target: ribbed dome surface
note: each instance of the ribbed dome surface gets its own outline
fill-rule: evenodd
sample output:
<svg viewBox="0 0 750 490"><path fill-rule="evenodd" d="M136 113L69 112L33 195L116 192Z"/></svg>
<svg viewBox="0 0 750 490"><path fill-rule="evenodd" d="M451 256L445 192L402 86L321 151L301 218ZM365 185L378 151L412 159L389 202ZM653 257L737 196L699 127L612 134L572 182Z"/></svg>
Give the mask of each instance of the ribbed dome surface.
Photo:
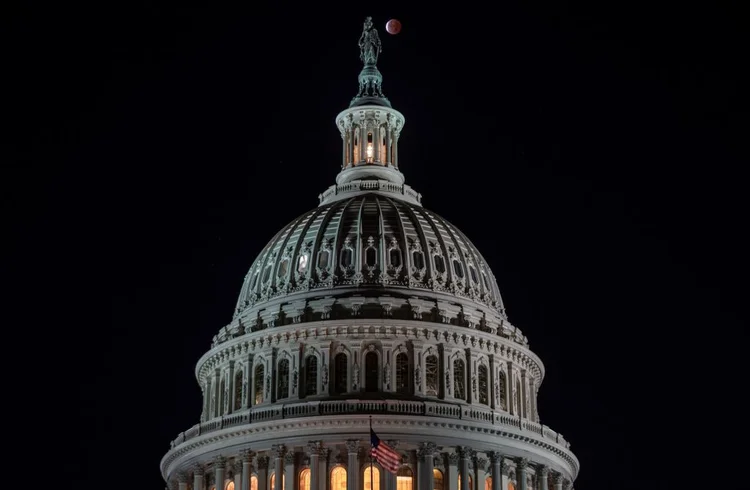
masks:
<svg viewBox="0 0 750 490"><path fill-rule="evenodd" d="M279 297L293 301L296 293L320 292L322 296L333 296L355 289L369 295L390 294L410 294L410 290L418 290L420 295L430 292L457 297L476 303L479 308L494 317L505 318L502 301L494 276L479 252L461 232L446 220L420 206L392 197L362 192L350 198L322 205L292 221L271 240L253 263L243 285L237 307L236 316L249 308L260 309L264 303Z"/></svg>

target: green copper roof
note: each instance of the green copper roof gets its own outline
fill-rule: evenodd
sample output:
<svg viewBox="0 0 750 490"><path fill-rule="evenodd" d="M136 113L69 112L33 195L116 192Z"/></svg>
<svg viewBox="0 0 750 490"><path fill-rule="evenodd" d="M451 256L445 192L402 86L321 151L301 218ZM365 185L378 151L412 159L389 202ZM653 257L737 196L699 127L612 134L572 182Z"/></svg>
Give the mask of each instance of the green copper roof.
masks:
<svg viewBox="0 0 750 490"><path fill-rule="evenodd" d="M364 64L358 78L359 82L359 90L357 94L350 103L350 107L365 105L378 105L391 107L390 101L383 95L381 87L382 81L382 76L376 65L379 56L382 50L381 42L377 30L373 27L372 18L367 16L364 24L363 31L359 40L360 54L360 58Z"/></svg>

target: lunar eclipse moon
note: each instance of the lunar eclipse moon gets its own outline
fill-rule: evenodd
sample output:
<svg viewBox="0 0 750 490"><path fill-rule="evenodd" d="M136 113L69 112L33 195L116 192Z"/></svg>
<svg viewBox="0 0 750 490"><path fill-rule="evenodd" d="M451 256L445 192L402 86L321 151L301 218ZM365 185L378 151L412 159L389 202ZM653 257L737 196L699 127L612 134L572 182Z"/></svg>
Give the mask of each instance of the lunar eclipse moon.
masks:
<svg viewBox="0 0 750 490"><path fill-rule="evenodd" d="M390 34L394 35L398 34L401 30L401 23L399 20L395 19L390 19L386 24L386 31Z"/></svg>

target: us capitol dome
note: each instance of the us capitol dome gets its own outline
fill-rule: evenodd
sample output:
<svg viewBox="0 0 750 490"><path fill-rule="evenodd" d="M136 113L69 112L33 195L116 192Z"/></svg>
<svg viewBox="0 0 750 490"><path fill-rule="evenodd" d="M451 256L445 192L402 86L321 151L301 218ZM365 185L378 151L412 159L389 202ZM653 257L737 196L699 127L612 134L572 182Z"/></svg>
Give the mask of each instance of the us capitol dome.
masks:
<svg viewBox="0 0 750 490"><path fill-rule="evenodd" d="M421 206L421 195L407 185L399 167L398 143L405 119L381 92L382 77L376 65L381 48L377 32L367 18L359 44L363 63L357 96L335 119L343 141L341 168L334 185L321 193L319 206L287 224L272 238L254 261L242 286L232 321L220 329L209 350L197 363L195 374L204 396L199 423L179 434L160 463L169 490L569 490L580 466L563 436L539 422L537 395L545 370L520 330L509 322L495 277L480 252L456 226ZM396 464L386 467L371 455L371 428L379 440L397 453Z"/></svg>

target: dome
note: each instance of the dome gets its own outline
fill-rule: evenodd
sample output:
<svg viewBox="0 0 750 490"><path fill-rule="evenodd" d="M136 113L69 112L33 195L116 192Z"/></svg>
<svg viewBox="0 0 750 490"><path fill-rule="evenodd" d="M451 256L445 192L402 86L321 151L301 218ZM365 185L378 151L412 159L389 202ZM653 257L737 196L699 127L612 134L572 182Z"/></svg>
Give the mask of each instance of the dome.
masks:
<svg viewBox="0 0 750 490"><path fill-rule="evenodd" d="M506 319L502 301L494 275L475 246L450 222L417 204L385 194L361 192L351 197L322 205L302 215L283 228L265 247L251 266L240 292L235 317L254 328L302 321L310 316L309 308L323 304L334 310L333 316L355 313L372 317L395 316L414 317L413 308L421 307L425 316L453 311L460 320L488 330L496 330ZM354 307L360 311L345 313ZM383 305L391 310L384 313Z"/></svg>

